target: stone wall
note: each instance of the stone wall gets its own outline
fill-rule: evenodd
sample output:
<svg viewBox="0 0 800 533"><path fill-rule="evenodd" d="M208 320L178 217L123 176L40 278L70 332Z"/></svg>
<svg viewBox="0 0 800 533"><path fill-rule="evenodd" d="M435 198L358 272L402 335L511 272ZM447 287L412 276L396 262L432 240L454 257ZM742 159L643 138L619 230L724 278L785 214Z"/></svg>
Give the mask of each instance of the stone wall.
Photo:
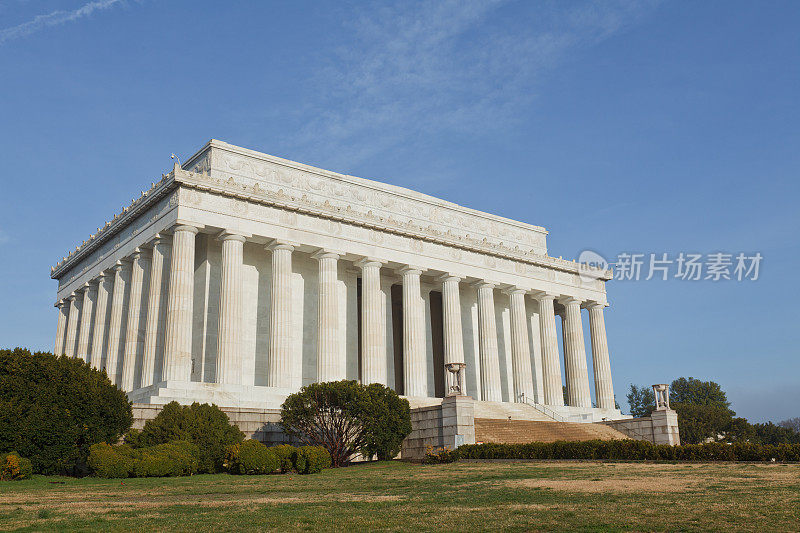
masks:
<svg viewBox="0 0 800 533"><path fill-rule="evenodd" d="M656 410L648 417L633 418L601 422L625 434L634 439L645 440L657 444L680 445L677 412L670 409Z"/></svg>
<svg viewBox="0 0 800 533"><path fill-rule="evenodd" d="M238 426L245 434L246 438L252 438L268 444L293 443L291 439L286 435L278 425L280 418L280 411L276 409L232 408L221 408L228 416L230 420ZM134 421L133 428L141 429L147 420L154 419L162 409L161 405L140 404L134 403L132 408Z"/></svg>
<svg viewBox="0 0 800 533"><path fill-rule="evenodd" d="M403 442L401 455L402 459L421 460L429 447L443 447L454 449L463 444L475 444L474 413L474 400L466 396L455 396L442 399L442 404L415 408L411 410L412 432Z"/></svg>

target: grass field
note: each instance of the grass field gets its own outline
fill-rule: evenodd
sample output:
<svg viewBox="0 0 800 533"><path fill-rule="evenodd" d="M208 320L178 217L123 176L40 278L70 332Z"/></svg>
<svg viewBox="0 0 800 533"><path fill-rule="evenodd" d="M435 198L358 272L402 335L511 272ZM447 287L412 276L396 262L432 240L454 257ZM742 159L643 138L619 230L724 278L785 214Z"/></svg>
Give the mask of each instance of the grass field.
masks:
<svg viewBox="0 0 800 533"><path fill-rule="evenodd" d="M111 480L40 477L20 482L0 482L0 530L177 530L192 531L255 530L445 530L748 530L777 531L800 530L800 465L716 464L552 463L461 463L433 466L389 462L332 470L309 476L288 475L254 476L203 475L194 477Z"/></svg>

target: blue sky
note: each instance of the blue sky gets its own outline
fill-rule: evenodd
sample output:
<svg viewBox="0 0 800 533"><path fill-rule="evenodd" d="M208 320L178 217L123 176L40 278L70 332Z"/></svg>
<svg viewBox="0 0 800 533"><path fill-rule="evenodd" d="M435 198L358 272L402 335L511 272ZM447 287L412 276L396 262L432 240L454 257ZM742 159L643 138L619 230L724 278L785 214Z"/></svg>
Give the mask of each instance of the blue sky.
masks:
<svg viewBox="0 0 800 533"><path fill-rule="evenodd" d="M412 188L465 205L548 228L550 255L572 258L589 248L613 260L620 253L760 253L764 256L758 281L611 281L607 288L612 306L606 314L616 393L620 399L630 383L649 384L688 375L721 382L738 414L759 422L800 416L800 331L798 315L800 120L800 2L371 2L172 2L151 0L61 1L0 0L0 309L0 345L51 350L56 321L50 266L171 167L170 152L187 157L211 137L322 167Z"/></svg>

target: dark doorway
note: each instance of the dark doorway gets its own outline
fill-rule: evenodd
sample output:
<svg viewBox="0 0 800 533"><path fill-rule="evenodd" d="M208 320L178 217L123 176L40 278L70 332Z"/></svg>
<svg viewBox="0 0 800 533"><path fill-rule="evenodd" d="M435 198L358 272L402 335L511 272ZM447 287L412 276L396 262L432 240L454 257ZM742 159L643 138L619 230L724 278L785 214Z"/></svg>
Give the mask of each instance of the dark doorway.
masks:
<svg viewBox="0 0 800 533"><path fill-rule="evenodd" d="M404 394L403 348L403 293L401 285L396 284L391 286L391 307L393 349L394 359L395 381L394 391L400 395Z"/></svg>
<svg viewBox="0 0 800 533"><path fill-rule="evenodd" d="M443 306L442 293L438 291L431 291L429 294L432 337L432 355L433 363L434 393L435 397L443 398L445 396L444 355Z"/></svg>

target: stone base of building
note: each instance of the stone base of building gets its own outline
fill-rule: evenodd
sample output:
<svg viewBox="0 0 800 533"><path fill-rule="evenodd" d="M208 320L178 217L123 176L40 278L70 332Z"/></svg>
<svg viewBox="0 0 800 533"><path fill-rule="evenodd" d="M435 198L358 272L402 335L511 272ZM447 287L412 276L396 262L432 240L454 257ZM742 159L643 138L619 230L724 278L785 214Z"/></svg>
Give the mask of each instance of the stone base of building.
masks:
<svg viewBox="0 0 800 533"><path fill-rule="evenodd" d="M463 444L475 444L474 407L476 402L469 396L454 396L445 398L437 405L433 405L418 407L411 410L412 433L403 441L401 455L402 459L421 460L429 448L445 447L452 450Z"/></svg>
<svg viewBox="0 0 800 533"><path fill-rule="evenodd" d="M604 421L604 423L634 439L647 441L657 444L680 445L677 412L671 409L661 409L655 411L648 417L632 418Z"/></svg>

